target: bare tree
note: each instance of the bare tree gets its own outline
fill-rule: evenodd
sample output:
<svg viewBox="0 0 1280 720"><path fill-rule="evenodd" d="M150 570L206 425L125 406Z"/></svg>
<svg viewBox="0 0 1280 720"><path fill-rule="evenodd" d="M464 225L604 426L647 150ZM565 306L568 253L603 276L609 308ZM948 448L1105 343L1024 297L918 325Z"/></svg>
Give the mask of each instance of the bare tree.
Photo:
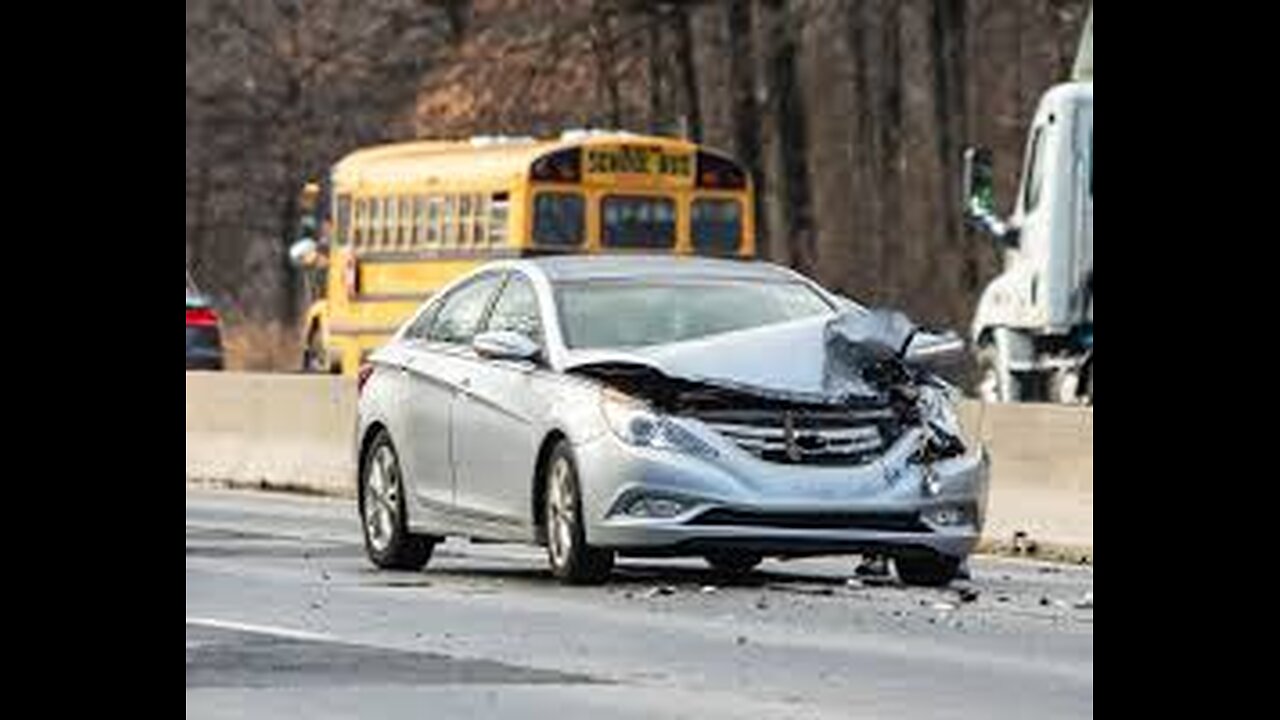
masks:
<svg viewBox="0 0 1280 720"><path fill-rule="evenodd" d="M421 77L464 28L468 0L383 0L373 3L350 0L195 0L187 5L187 87L188 173L197 179L189 182L187 246L198 259L217 248L207 285L236 300L246 314L291 321L298 307L297 275L287 266L285 250L298 223L298 193L305 180L318 174L347 147L394 136L393 118L414 100Z"/></svg>
<svg viewBox="0 0 1280 720"><path fill-rule="evenodd" d="M187 257L202 282L249 313L285 319L297 308L295 279L284 263L284 245L294 235L297 187L354 146L412 136L450 137L495 133L546 135L567 127L599 124L671 134L679 132L731 149L753 175L757 193L757 244L763 256L799 267L858 297L952 323L966 323L980 288L997 266L996 253L959 223L959 161L964 144L983 143L997 152L997 192L1007 204L1014 194L1028 119L1041 92L1070 68L1088 0L428 0L192 0L187 4Z"/></svg>
<svg viewBox="0 0 1280 720"><path fill-rule="evenodd" d="M767 88L766 125L770 132L771 148L765 188L772 241L783 244L773 253L805 272L812 272L817 260L812 212L808 161L807 110L802 92L797 59L800 54L800 18L794 0L762 0L762 8L765 84Z"/></svg>

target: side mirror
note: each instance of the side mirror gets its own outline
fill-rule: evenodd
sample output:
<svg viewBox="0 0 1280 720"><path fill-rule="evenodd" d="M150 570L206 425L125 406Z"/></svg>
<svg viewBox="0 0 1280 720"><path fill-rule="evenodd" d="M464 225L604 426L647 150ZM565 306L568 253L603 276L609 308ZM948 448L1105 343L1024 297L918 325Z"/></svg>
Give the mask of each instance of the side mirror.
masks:
<svg viewBox="0 0 1280 720"><path fill-rule="evenodd" d="M1018 247L1018 232L998 217L996 211L994 176L994 166L991 151L987 148L979 146L965 148L963 159L963 211L966 220L991 235L1000 244L1009 247Z"/></svg>
<svg viewBox="0 0 1280 720"><path fill-rule="evenodd" d="M292 245L289 250L289 257L292 264L297 267L309 267L317 264L322 253L321 247L313 240L309 238L303 238Z"/></svg>
<svg viewBox="0 0 1280 720"><path fill-rule="evenodd" d="M963 159L963 191L966 215L995 214L994 181L994 172L992 154L988 148L978 146L965 148Z"/></svg>
<svg viewBox="0 0 1280 720"><path fill-rule="evenodd" d="M488 331L476 335L471 342L472 348L479 356L490 359L532 361L539 356L541 349L536 342L527 336L517 332L509 331Z"/></svg>

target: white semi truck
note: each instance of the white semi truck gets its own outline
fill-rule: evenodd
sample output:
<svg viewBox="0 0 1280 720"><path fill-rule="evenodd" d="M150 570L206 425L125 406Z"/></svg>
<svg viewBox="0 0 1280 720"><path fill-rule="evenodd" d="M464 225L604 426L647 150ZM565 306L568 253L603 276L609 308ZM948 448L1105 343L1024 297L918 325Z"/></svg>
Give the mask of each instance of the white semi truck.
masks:
<svg viewBox="0 0 1280 720"><path fill-rule="evenodd" d="M1093 103L1092 14L1090 10L1070 81L1051 87L1040 100L1029 132L1019 190L1012 214L1007 220L996 216L991 155L987 149L973 146L965 151L964 190L966 219L992 235L1003 256L1003 270L983 291L970 332L977 353L979 366L978 395L986 401L1093 403Z"/></svg>

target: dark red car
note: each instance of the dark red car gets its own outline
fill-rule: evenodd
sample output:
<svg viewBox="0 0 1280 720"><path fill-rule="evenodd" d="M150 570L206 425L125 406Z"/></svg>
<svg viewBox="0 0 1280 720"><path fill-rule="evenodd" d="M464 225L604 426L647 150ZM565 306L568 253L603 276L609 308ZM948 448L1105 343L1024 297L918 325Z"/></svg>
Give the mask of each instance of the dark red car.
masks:
<svg viewBox="0 0 1280 720"><path fill-rule="evenodd" d="M206 296L199 291L188 273L186 277L186 369L191 370L222 370L224 365L219 316Z"/></svg>

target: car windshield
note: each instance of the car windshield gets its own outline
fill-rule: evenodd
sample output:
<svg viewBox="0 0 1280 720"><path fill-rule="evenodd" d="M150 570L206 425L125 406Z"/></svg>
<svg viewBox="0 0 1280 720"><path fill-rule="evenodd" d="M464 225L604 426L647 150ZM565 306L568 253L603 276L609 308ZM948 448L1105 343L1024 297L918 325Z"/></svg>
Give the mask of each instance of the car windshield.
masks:
<svg viewBox="0 0 1280 720"><path fill-rule="evenodd" d="M800 282L778 282L701 280L653 284L624 281L562 282L555 287L565 344L571 348L603 348L634 347L678 342L832 312L832 307L813 289Z"/></svg>

